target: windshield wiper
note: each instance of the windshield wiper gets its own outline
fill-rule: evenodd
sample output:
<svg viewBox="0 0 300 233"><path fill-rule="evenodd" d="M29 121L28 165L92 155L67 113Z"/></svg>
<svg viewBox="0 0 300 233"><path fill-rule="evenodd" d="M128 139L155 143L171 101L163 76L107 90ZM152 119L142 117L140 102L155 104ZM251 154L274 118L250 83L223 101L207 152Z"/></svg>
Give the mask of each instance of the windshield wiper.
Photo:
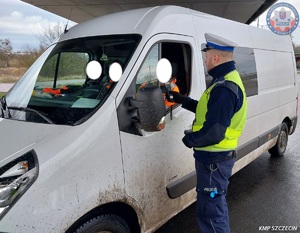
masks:
<svg viewBox="0 0 300 233"><path fill-rule="evenodd" d="M45 115L48 115L40 111L30 108L26 107L22 107L10 106L9 107L7 106L8 109L14 110L27 112L31 112L35 113L45 120L49 123L51 124L55 124L56 123Z"/></svg>
<svg viewBox="0 0 300 233"><path fill-rule="evenodd" d="M1 117L4 118L5 118L5 113L7 109L8 115L8 117L11 118L11 115L8 107L7 106L6 100L4 95L1 99L0 97L1 109Z"/></svg>

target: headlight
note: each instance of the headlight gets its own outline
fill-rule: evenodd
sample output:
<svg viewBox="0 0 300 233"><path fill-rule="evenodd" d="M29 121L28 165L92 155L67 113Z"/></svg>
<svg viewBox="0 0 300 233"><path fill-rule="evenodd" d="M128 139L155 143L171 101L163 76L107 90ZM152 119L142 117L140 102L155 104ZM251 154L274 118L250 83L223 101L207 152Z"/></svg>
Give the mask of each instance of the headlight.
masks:
<svg viewBox="0 0 300 233"><path fill-rule="evenodd" d="M38 162L37 157L33 150L24 155L12 161L5 165L0 168L0 220L13 205L27 190L34 182L38 175Z"/></svg>

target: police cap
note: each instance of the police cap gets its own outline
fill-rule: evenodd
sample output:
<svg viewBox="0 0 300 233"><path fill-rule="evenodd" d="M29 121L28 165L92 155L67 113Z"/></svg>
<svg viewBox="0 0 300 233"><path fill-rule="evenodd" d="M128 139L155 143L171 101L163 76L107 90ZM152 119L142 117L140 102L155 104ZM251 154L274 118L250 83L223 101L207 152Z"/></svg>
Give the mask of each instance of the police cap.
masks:
<svg viewBox="0 0 300 233"><path fill-rule="evenodd" d="M206 45L206 47L201 51L205 52L211 49L214 49L224 51L233 52L234 48L238 46L237 44L231 41L216 35L209 33L205 33Z"/></svg>

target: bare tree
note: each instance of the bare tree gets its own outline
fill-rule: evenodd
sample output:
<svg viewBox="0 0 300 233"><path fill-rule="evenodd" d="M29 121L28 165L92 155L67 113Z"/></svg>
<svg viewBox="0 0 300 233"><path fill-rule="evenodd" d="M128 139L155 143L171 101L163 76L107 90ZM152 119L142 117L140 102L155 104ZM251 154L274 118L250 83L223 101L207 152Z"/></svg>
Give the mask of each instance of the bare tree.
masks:
<svg viewBox="0 0 300 233"><path fill-rule="evenodd" d="M40 43L40 47L44 49L44 50L52 43L62 34L64 30L64 26L63 23L57 22L56 24L50 25L50 24L47 26L49 27L44 29L34 36L38 39Z"/></svg>
<svg viewBox="0 0 300 233"><path fill-rule="evenodd" d="M12 55L12 51L13 49L11 41L7 38L8 39L0 39L0 65L3 66L9 66L9 60Z"/></svg>
<svg viewBox="0 0 300 233"><path fill-rule="evenodd" d="M30 67L43 52L45 50L42 48L35 48L28 44L26 44L23 46L22 53L17 54L16 56L18 60L18 64L20 67L24 67L26 68Z"/></svg>

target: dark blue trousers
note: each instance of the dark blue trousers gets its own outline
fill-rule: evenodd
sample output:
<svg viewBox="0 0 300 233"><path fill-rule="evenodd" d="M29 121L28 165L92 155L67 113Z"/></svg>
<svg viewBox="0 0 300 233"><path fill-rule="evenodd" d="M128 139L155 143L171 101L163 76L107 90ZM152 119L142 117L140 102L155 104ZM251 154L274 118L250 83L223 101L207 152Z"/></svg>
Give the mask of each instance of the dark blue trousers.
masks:
<svg viewBox="0 0 300 233"><path fill-rule="evenodd" d="M230 233L229 218L227 203L226 198L227 190L229 182L228 179L231 175L235 160L234 158L227 160L221 161L217 163L211 164L206 164L200 161L196 161L197 183L197 211L196 209L197 217L197 222L200 229L202 233Z"/></svg>

